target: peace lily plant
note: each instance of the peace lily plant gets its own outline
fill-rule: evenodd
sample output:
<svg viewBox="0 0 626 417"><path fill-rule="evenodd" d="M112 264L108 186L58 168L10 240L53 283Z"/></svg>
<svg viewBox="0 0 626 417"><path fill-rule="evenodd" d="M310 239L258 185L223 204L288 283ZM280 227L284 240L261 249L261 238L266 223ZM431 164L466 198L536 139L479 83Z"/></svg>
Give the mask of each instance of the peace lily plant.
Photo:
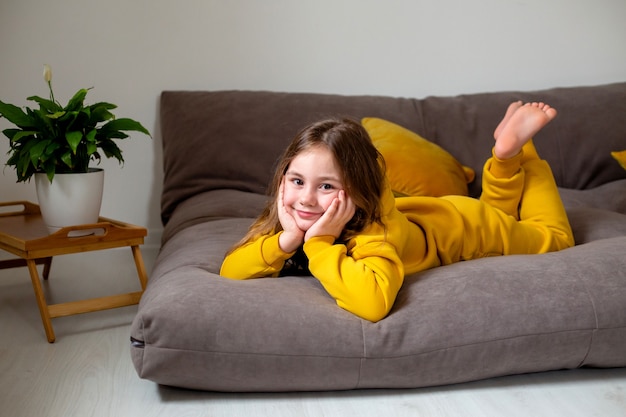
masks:
<svg viewBox="0 0 626 417"><path fill-rule="evenodd" d="M17 106L0 101L0 117L4 117L17 127L3 130L3 134L10 140L9 158L6 165L15 167L18 182L29 181L34 173L44 172L51 183L56 173L86 173L89 169L89 163L93 160L99 163L101 159L100 149L107 158L114 157L122 164L124 160L121 151L113 139L127 139L126 131L137 131L150 136L150 132L138 122L128 118L117 118L110 112L118 106L104 101L85 106L84 101L89 89L80 89L64 107L55 99L51 83L52 76L50 66L44 65L44 79L49 88L50 98L46 99L38 96L31 96L26 99L38 103L39 108L32 109L27 107L23 110Z"/></svg>

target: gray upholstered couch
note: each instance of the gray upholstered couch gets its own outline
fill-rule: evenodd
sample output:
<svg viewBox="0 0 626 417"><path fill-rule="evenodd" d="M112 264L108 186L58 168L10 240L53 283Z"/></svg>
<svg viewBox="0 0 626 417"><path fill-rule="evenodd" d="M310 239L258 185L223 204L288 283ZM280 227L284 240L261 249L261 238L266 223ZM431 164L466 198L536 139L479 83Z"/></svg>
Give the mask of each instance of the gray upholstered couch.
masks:
<svg viewBox="0 0 626 417"><path fill-rule="evenodd" d="M504 375L569 368L626 366L626 173L609 154L626 148L626 83L530 92L507 92L421 99L238 91L196 92L164 92L160 101L165 177L162 199L163 244L132 327L132 357L139 376L161 384L217 391L274 391L417 387L455 383ZM508 103L516 99L547 101L559 110L559 116L538 135L535 142L540 154L550 162L571 220L577 246L551 254L487 258L429 270L408 277L389 316L377 323L367 322L339 308L313 277L291 277L233 281L217 276L225 251L242 236L265 202L264 193L276 159L296 131L308 123L327 116L380 117L401 124L448 150L462 163L475 169L478 175L470 187L471 195L479 194L481 169L493 143L492 131Z"/></svg>

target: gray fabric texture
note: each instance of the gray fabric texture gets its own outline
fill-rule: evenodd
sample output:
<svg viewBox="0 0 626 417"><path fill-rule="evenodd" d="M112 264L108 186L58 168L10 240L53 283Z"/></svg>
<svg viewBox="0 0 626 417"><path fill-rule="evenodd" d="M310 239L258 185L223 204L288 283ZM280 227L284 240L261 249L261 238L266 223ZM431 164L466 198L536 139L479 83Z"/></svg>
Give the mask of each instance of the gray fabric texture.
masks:
<svg viewBox="0 0 626 417"><path fill-rule="evenodd" d="M161 211L165 227L162 246L131 330L133 362L139 376L160 384L215 391L304 391L370 388L410 388L456 383L512 374L582 367L626 367L626 172L610 156L610 151L626 149L626 83L602 86L556 89L534 92L507 92L421 99L239 91L197 92L163 92L161 104L165 178ZM265 190L276 159L295 132L307 123L325 116L380 117L402 124L445 148L464 164L480 171L493 143L492 131L507 104L515 99L547 101L559 109L559 117L534 139L539 152L552 165L576 240L576 247L543 255L506 256L463 262L408 276L388 317L374 324L340 309L314 277L290 277L235 281L217 275L226 250L242 236L266 202ZM469 186L472 196L480 193L479 179Z"/></svg>

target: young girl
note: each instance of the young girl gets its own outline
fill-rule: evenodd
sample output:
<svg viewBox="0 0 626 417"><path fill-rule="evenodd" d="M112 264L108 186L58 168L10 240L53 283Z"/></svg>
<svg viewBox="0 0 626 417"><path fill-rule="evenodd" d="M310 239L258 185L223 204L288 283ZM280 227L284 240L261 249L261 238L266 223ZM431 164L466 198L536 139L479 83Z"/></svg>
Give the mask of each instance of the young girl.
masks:
<svg viewBox="0 0 626 417"><path fill-rule="evenodd" d="M574 245L572 233L549 166L538 157L530 138L556 116L556 110L545 104L515 102L510 105L494 134L496 140L491 157L484 166L482 194L480 200L462 196L394 198L386 179L383 159L360 124L350 120L324 120L308 126L297 135L282 157L270 188L273 198L242 240L227 255L221 267L221 276L236 279L290 275L299 272L314 275L341 307L367 320L378 321L388 314L406 275L438 266L481 257L512 254L534 254L563 249Z"/></svg>

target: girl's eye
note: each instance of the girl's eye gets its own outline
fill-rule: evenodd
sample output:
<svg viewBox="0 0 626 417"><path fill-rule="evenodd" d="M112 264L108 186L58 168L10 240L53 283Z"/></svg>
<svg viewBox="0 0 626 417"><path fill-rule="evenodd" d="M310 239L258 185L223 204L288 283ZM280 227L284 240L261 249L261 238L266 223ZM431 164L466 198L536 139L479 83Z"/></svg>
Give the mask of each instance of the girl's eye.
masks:
<svg viewBox="0 0 626 417"><path fill-rule="evenodd" d="M322 184L320 188L322 188L324 190L331 190L335 188L330 184Z"/></svg>
<svg viewBox="0 0 626 417"><path fill-rule="evenodd" d="M303 185L303 181L302 180L298 178L295 178L290 181L295 185L299 186Z"/></svg>

